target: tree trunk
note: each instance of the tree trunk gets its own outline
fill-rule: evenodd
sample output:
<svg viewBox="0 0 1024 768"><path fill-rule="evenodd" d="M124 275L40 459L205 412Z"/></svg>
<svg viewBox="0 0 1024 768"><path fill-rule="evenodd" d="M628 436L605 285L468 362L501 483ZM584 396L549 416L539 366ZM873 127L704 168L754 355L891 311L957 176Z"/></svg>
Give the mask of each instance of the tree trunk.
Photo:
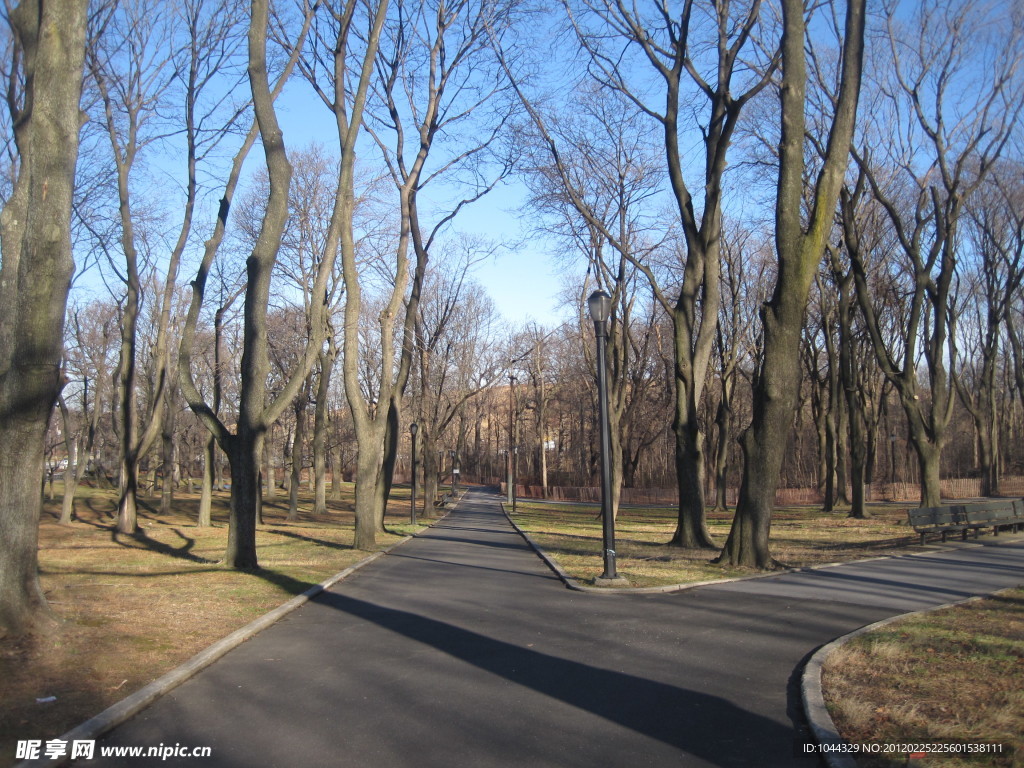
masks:
<svg viewBox="0 0 1024 768"><path fill-rule="evenodd" d="M81 454L72 438L72 428L70 414L62 395L57 398L61 414L65 440L65 448L67 455L67 463L64 470L63 479L62 511L59 521L62 525L71 524L73 517L74 498L79 480L79 466L82 462L78 459Z"/></svg>
<svg viewBox="0 0 1024 768"><path fill-rule="evenodd" d="M835 421L834 447L835 467L835 504L842 508L848 508L851 502L847 489L849 475L847 442L850 415L840 386L837 381L834 391L835 408L836 412Z"/></svg>
<svg viewBox="0 0 1024 768"><path fill-rule="evenodd" d="M161 436L162 442L162 465L163 479L161 491L161 513L169 516L173 502L176 473L175 418L177 403L168 391L165 395L165 412L162 424Z"/></svg>
<svg viewBox="0 0 1024 768"><path fill-rule="evenodd" d="M339 443L331 452L331 492L330 497L332 501L340 501L342 497L341 491L343 482L343 473L342 466L343 462L342 455L342 450Z"/></svg>
<svg viewBox="0 0 1024 768"><path fill-rule="evenodd" d="M825 484L824 501L824 511L833 511L837 504L838 499L837 476L837 445L838 441L836 420L831 404L824 417L825 431L825 439L824 446L825 450L824 475Z"/></svg>
<svg viewBox="0 0 1024 768"><path fill-rule="evenodd" d="M209 527L212 523L212 493L216 475L215 464L216 441L211 433L205 441L203 457L203 470L201 496L197 523L198 527Z"/></svg>
<svg viewBox="0 0 1024 768"><path fill-rule="evenodd" d="M303 445L305 437L305 407L307 399L305 389L295 409L295 429L293 437L291 452L291 466L289 488L289 508L287 520L292 523L298 519L298 495L301 482L301 473L303 465Z"/></svg>
<svg viewBox="0 0 1024 768"><path fill-rule="evenodd" d="M397 462L400 424L399 405L393 400L389 402L385 425L381 471L378 481L377 496L377 532L384 532L384 515L393 484L394 473Z"/></svg>
<svg viewBox="0 0 1024 768"><path fill-rule="evenodd" d="M715 508L716 513L727 510L728 463L729 447L732 428L732 401L735 388L735 375L731 374L723 379L721 397L716 415L717 437L715 464L716 501Z"/></svg>
<svg viewBox="0 0 1024 768"><path fill-rule="evenodd" d="M804 6L800 0L783 0L781 122L775 232L778 269L773 296L763 309L763 359L753 387L753 420L742 440L745 462L738 506L728 540L717 562L767 569L775 565L769 550L770 523L788 436L791 431L801 377L799 353L802 328L810 287L825 249L849 155L860 87L864 38L864 0L849 0L846 9L840 86L825 156L813 190L811 214L804 229L802 201L807 201L804 148L806 121L806 66Z"/></svg>
<svg viewBox="0 0 1024 768"><path fill-rule="evenodd" d="M377 518L377 485L383 462L380 451L368 450L374 446L361 444L357 452L356 484L355 491L355 533L354 548L361 550L372 550L376 548Z"/></svg>
<svg viewBox="0 0 1024 768"><path fill-rule="evenodd" d="M871 516L866 507L865 499L867 446L862 422L856 413L851 412L850 425L852 499L849 518L866 519Z"/></svg>
<svg viewBox="0 0 1024 768"><path fill-rule="evenodd" d="M940 482L940 466L941 452L940 448L931 442L923 439L911 441L917 456L920 473L920 507L937 507L942 505Z"/></svg>
<svg viewBox="0 0 1024 768"><path fill-rule="evenodd" d="M314 417L313 440L314 502L313 515L327 515L326 471L327 447L327 434L330 418L328 404L330 382L336 355L336 348L332 338L328 352L320 354L320 374L318 380Z"/></svg>
<svg viewBox="0 0 1024 768"><path fill-rule="evenodd" d="M241 430L231 438L228 455L231 472L231 486L228 541L224 561L225 566L237 569L254 569L259 568L256 547L256 529L258 518L258 508L261 495L259 470L263 439L250 430Z"/></svg>
<svg viewBox="0 0 1024 768"><path fill-rule="evenodd" d="M774 297L764 312L764 355L762 367L754 388L753 421L741 440L745 462L734 522L719 562L761 569L772 569L776 564L769 551L770 524L788 438L791 433L801 374L799 362L800 331L810 283L808 279L789 288L783 287L793 281L780 276Z"/></svg>
<svg viewBox="0 0 1024 768"><path fill-rule="evenodd" d="M696 419L687 424L675 423L676 447L675 457L676 475L679 492L679 501L677 526L669 545L687 548L716 548L706 525L705 495L703 471L704 463L702 439Z"/></svg>
<svg viewBox="0 0 1024 768"><path fill-rule="evenodd" d="M435 504L437 500L437 452L432 435L424 435L421 428L420 437L420 461L423 467L423 514L429 517L436 517L439 512Z"/></svg>
<svg viewBox="0 0 1024 768"><path fill-rule="evenodd" d="M54 3L25 0L8 13L16 49L21 48L26 104L10 106L18 112L14 121L19 162L18 177L0 215L0 387L0 529L0 636L24 634L40 626L49 614L37 577L38 528L41 511L39 483L43 471L45 430L60 391L65 309L74 268L70 240L70 223L80 120L79 110L88 4L82 0Z"/></svg>

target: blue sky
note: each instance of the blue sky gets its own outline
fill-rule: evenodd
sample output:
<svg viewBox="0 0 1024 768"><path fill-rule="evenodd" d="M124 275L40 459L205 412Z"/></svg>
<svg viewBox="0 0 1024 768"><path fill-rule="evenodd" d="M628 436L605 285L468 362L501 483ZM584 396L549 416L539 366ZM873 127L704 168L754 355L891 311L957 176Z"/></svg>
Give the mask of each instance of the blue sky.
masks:
<svg viewBox="0 0 1024 768"><path fill-rule="evenodd" d="M520 244L509 248L502 248L496 256L478 265L474 271L475 280L485 287L502 316L516 326L531 320L548 326L559 324L564 313L558 306L558 299L565 277L552 258L550 243L526 237L519 212L525 192L522 184L512 181L497 189L460 215L455 226L457 230L482 234L493 240ZM317 141L329 150L337 144L334 122L329 113L304 83L297 79L281 96L278 103L278 114L287 147L297 149ZM249 163L254 167L262 157L257 150L250 155Z"/></svg>

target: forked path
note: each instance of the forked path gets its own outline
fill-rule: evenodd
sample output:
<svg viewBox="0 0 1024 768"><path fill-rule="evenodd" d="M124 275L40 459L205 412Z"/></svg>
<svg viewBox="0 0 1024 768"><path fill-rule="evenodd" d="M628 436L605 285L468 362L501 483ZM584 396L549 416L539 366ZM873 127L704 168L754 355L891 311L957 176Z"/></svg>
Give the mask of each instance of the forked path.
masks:
<svg viewBox="0 0 1024 768"><path fill-rule="evenodd" d="M982 540L983 546L948 545L930 553L655 595L595 596L567 590L505 521L496 496L472 490L448 518L262 632L113 732L101 745L212 747L212 758L168 760L162 765L262 767L332 766L476 768L526 766L609 768L644 766L815 766L817 760L793 755L802 724L796 677L803 659L818 646L863 625L892 615L1024 583L1024 541L1019 537ZM123 762L137 767L148 762L137 758Z"/></svg>

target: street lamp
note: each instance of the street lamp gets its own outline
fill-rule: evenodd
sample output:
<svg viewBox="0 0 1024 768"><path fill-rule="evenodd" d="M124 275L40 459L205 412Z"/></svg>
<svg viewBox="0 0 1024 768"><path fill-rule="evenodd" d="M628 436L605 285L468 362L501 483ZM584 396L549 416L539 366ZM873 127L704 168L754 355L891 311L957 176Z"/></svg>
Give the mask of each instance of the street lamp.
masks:
<svg viewBox="0 0 1024 768"><path fill-rule="evenodd" d="M416 439L418 430L418 424L413 421L410 426L412 457L411 462L411 471L412 477L411 484L412 488L411 495L411 502L410 523L416 525L417 472L416 470L417 460L417 443Z"/></svg>
<svg viewBox="0 0 1024 768"><path fill-rule="evenodd" d="M594 324L597 343L597 374L601 452L601 507L603 522L603 544L604 572L595 583L602 584L620 583L625 580L617 575L614 530L614 521L611 508L611 456L606 349L608 333L608 323L611 311L612 301L611 297L601 289L591 294L588 300L588 308Z"/></svg>
<svg viewBox="0 0 1024 768"><path fill-rule="evenodd" d="M897 438L898 437L894 429L890 435L890 445L891 485L891 501L897 501L896 482L896 458L895 454Z"/></svg>
<svg viewBox="0 0 1024 768"><path fill-rule="evenodd" d="M451 450L452 474L452 492L453 496L457 495L458 489L458 482L460 471L458 464L457 451L455 450Z"/></svg>
<svg viewBox="0 0 1024 768"><path fill-rule="evenodd" d="M514 388L516 381L515 375L510 375L509 422L509 433L510 445L508 455L508 502L511 506L513 513L516 512L517 495L516 490L515 455L517 451L515 437L515 421Z"/></svg>

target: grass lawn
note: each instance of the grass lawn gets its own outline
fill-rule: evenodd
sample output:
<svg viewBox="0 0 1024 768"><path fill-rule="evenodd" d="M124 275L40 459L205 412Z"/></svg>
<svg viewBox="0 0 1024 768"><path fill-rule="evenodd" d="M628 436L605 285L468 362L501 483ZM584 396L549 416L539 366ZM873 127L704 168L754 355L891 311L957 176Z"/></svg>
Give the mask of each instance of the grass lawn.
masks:
<svg viewBox="0 0 1024 768"><path fill-rule="evenodd" d="M145 499L139 514L140 534L128 537L114 531L115 492L83 488L76 500L76 522L69 526L58 525L60 501L47 502L40 528L40 577L44 592L59 622L48 636L18 643L0 640L0 766L13 764L16 740L54 738L166 672L225 635L368 555L353 549L353 486L346 486L342 502L329 502L329 514L317 517L301 512L299 521L286 522L287 497L279 491L275 503L264 503L264 525L258 529L257 543L261 569L249 573L219 567L227 541L227 494L215 497L212 528L197 528L198 495L178 494L170 517L159 515L159 500ZM410 532L408 488L395 488L386 519L387 534L377 536L382 549ZM312 508L310 496L300 496L300 510ZM55 702L37 703L54 696Z"/></svg>
<svg viewBox="0 0 1024 768"><path fill-rule="evenodd" d="M906 504L875 504L870 506L871 519L853 520L843 511L826 513L812 507L785 507L777 509L773 517L771 536L772 556L787 566L802 567L916 550L917 536L907 524ZM752 574L749 569L725 567L709 563L718 550L686 550L665 546L675 530L677 511L673 508L622 508L616 520L617 570L635 587L669 586ZM518 501L514 521L573 577L585 583L594 580L602 571L601 545L603 528L595 505L548 504L531 501ZM724 545L732 522L732 512L708 514L708 527L717 545Z"/></svg>
<svg viewBox="0 0 1024 768"><path fill-rule="evenodd" d="M852 743L914 743L983 742L1003 745L1003 753L989 753L965 758L931 756L920 764L953 768L972 766L1024 767L1024 589L1006 590L991 598L904 619L854 639L830 655L823 668L823 686L827 705L841 735ZM906 765L906 756L899 760L859 759L862 768L877 768Z"/></svg>

